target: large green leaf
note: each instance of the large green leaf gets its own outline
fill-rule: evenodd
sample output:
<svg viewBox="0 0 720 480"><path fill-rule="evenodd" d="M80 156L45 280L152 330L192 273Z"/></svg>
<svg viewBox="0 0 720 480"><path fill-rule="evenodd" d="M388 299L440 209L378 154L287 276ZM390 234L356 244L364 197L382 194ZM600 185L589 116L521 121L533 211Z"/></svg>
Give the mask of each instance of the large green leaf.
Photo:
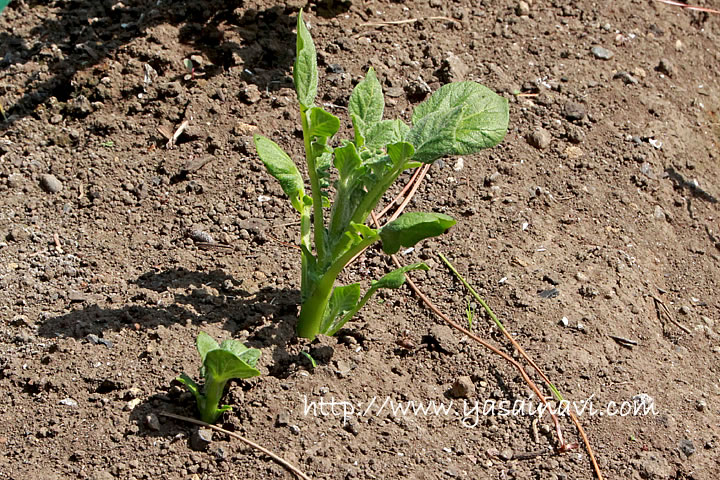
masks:
<svg viewBox="0 0 720 480"><path fill-rule="evenodd" d="M304 207L303 197L304 195L304 189L303 180L296 166L290 157L274 142L266 137L256 134L254 137L254 142L259 155L269 173L279 181L282 189L289 198L296 209L301 212Z"/></svg>
<svg viewBox="0 0 720 480"><path fill-rule="evenodd" d="M313 103L317 93L318 83L318 77L316 51L310 32L302 19L302 10L298 13L297 24L296 59L294 64L293 75L294 81L299 103L305 108L309 108Z"/></svg>
<svg viewBox="0 0 720 480"><path fill-rule="evenodd" d="M370 148L384 148L387 144L396 143L404 140L410 130L409 126L399 119L393 120L383 120L376 123L371 126L366 130L365 139L365 144Z"/></svg>
<svg viewBox="0 0 720 480"><path fill-rule="evenodd" d="M356 85L351 95L348 106L348 110L355 129L356 144L359 148L364 142L360 139L365 137L368 129L378 122L382 120L385 105L381 85L377 78L374 69L370 67L364 79Z"/></svg>
<svg viewBox="0 0 720 480"><path fill-rule="evenodd" d="M361 289L360 284L356 283L351 285L335 287L333 291L327 308L324 314L319 333L325 334L334 329L336 322L357 306L361 293Z"/></svg>
<svg viewBox="0 0 720 480"><path fill-rule="evenodd" d="M404 214L388 224L380 230L383 251L388 254L393 254L397 252L401 246L406 247L414 246L418 241L428 238L440 235L456 223L454 219L446 215L437 213L417 213L413 212Z"/></svg>
<svg viewBox="0 0 720 480"><path fill-rule="evenodd" d="M477 82L459 82L445 85L436 91L431 97L416 108L412 117L413 126L405 139L414 145L416 151L414 159L426 163L430 163L445 155L471 154L498 144L506 134L509 121L508 101Z"/></svg>

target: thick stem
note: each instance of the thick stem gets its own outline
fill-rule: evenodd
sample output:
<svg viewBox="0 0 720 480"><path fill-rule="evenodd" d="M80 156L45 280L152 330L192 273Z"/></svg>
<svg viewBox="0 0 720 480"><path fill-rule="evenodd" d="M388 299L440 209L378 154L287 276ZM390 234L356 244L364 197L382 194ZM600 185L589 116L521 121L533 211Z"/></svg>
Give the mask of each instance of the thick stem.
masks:
<svg viewBox="0 0 720 480"><path fill-rule="evenodd" d="M210 375L206 380L204 388L204 397L199 409L201 415L201 419L207 423L215 423L222 413L219 407L227 381L217 381Z"/></svg>
<svg viewBox="0 0 720 480"><path fill-rule="evenodd" d="M297 333L299 337L305 338L313 340L319 332L319 329L332 292L335 281L342 270L357 254L379 239L379 236L375 235L364 240L356 244L330 266L326 272L317 283L313 292L302 305L297 327Z"/></svg>

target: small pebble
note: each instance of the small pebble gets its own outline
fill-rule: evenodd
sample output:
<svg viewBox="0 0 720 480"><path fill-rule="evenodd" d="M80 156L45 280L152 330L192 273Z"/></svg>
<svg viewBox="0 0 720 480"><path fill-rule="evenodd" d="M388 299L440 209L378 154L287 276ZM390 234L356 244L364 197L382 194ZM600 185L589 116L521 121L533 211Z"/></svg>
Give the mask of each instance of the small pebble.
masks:
<svg viewBox="0 0 720 480"><path fill-rule="evenodd" d="M657 205L656 205L654 209L654 211L653 215L656 220L662 221L666 220L666 216L664 211L661 206Z"/></svg>
<svg viewBox="0 0 720 480"><path fill-rule="evenodd" d="M68 406L73 407L77 407L78 405L77 401L74 400L70 398L65 398L59 402L59 404Z"/></svg>
<svg viewBox="0 0 720 480"><path fill-rule="evenodd" d="M59 192L63 189L63 185L61 181L57 179L54 175L50 174L44 174L40 176L40 187L46 192L51 193L55 193Z"/></svg>
<svg viewBox="0 0 720 480"><path fill-rule="evenodd" d="M451 388L450 395L456 398L467 398L475 393L475 386L472 380L469 376L460 376L454 383Z"/></svg>
<svg viewBox="0 0 720 480"><path fill-rule="evenodd" d="M516 14L519 16L526 16L530 14L530 8L529 4L525 1L521 1L517 4L516 9Z"/></svg>
<svg viewBox="0 0 720 480"><path fill-rule="evenodd" d="M550 145L552 138L551 134L547 130L540 128L531 133L527 138L528 143L534 147L540 149L545 149Z"/></svg>
<svg viewBox="0 0 720 480"><path fill-rule="evenodd" d="M568 327L569 325L569 321L567 317L562 317L562 318L559 323L560 326L564 327Z"/></svg>
<svg viewBox="0 0 720 480"><path fill-rule="evenodd" d="M280 412L276 417L275 426L278 427L283 427L288 425L290 420L288 412Z"/></svg>
<svg viewBox="0 0 720 480"><path fill-rule="evenodd" d="M592 47L591 51L595 58L603 60L609 60L614 57L614 53L608 49L598 46L594 46L596 47Z"/></svg>
<svg viewBox="0 0 720 480"><path fill-rule="evenodd" d="M503 460L508 461L512 459L514 455L514 453L512 449L508 448L501 450L499 457Z"/></svg>
<svg viewBox="0 0 720 480"><path fill-rule="evenodd" d="M673 77L675 75L676 71L674 64L667 59L662 58L656 68L656 71L669 77Z"/></svg>
<svg viewBox="0 0 720 480"><path fill-rule="evenodd" d="M190 439L190 448L196 451L202 451L206 450L212 441L213 432L210 428L199 427L193 431L193 433Z"/></svg>
<svg viewBox="0 0 720 480"><path fill-rule="evenodd" d="M688 457L695 453L696 450L692 441L691 440L686 438L687 439L683 439L680 443L680 450Z"/></svg>
<svg viewBox="0 0 720 480"><path fill-rule="evenodd" d="M581 121L586 117L587 113L586 107L582 104L577 102L567 102L564 108L564 112L565 118L571 121Z"/></svg>
<svg viewBox="0 0 720 480"><path fill-rule="evenodd" d="M144 419L144 421L146 425L150 430L155 431L159 431L160 429L160 423L158 417L153 413L149 413Z"/></svg>
<svg viewBox="0 0 720 480"><path fill-rule="evenodd" d="M696 409L700 412L704 412L707 408L707 403L703 400L699 400L696 404Z"/></svg>

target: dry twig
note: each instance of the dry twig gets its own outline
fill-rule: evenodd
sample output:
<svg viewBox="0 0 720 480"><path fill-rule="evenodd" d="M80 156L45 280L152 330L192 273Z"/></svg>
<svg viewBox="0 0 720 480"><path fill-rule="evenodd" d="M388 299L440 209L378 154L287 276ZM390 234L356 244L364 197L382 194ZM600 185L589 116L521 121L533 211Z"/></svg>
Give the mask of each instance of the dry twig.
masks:
<svg viewBox="0 0 720 480"><path fill-rule="evenodd" d="M270 457L276 462L303 480L310 480L310 478L296 467L267 449L238 434L204 422L188 417L165 412L160 412L160 415L171 418L184 421L205 427L228 435L241 441L251 447L262 452Z"/></svg>

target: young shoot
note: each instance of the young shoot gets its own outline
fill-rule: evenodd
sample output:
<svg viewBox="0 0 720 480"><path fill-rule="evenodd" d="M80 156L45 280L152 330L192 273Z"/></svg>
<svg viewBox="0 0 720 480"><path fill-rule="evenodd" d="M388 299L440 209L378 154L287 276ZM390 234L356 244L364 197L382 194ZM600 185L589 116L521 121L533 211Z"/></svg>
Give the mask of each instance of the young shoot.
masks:
<svg viewBox="0 0 720 480"><path fill-rule="evenodd" d="M202 389L188 376L184 373L176 379L184 384L195 397L201 420L210 424L215 423L223 413L232 409L229 405L220 406L220 401L223 395L227 382L232 379L245 379L261 375L255 367L261 353L259 350L247 347L237 340L226 339L220 345L205 332L200 332L197 338L196 345L202 364L200 372L205 381Z"/></svg>
<svg viewBox="0 0 720 480"><path fill-rule="evenodd" d="M498 144L506 134L509 118L507 100L476 82L461 82L444 85L413 111L411 126L399 119L384 119L384 99L380 83L372 67L353 90L348 103L349 116L354 130L354 139L336 142L332 140L340 127L340 119L314 104L318 87L318 74L315 46L300 13L297 22L296 58L293 73L303 134L309 189L294 162L275 142L259 134L254 137L257 152L271 175L276 178L300 217L301 279L301 310L297 327L298 336L313 339L318 334L333 335L362 307L379 288L399 288L405 281L405 272L428 268L424 263L418 263L396 270L373 282L363 295L360 283L336 287L336 279L345 266L360 252L379 241L385 254L394 254L402 247L410 247L424 239L440 235L456 223L451 217L438 213L406 213L379 229L370 228L365 222L384 194L401 173L448 155L468 155ZM331 165L337 170L331 181Z"/></svg>

